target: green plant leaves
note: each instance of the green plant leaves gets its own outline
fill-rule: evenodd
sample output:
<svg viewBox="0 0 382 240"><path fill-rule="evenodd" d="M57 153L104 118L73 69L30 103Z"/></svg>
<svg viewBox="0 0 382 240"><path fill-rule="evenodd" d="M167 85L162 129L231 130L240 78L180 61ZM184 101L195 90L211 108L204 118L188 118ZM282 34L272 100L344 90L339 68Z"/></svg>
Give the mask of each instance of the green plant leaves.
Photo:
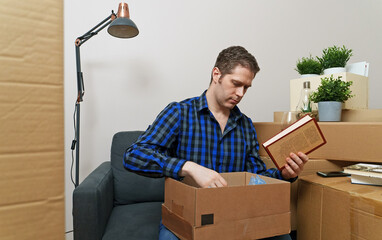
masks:
<svg viewBox="0 0 382 240"><path fill-rule="evenodd" d="M330 47L323 50L322 58L318 57L317 58L318 60L321 64L324 69L336 67L345 67L347 63L352 55L352 49L348 49L344 46L341 48L334 45L333 47Z"/></svg>
<svg viewBox="0 0 382 240"><path fill-rule="evenodd" d="M353 82L351 81L346 82L341 80L342 76L338 76L338 78L333 78L333 75L331 75L330 78L326 77L325 78L321 78L321 84L316 91L311 94L309 98L312 101L318 103L316 102L327 101L333 101L344 102L355 95L351 94L350 86L351 86Z"/></svg>
<svg viewBox="0 0 382 240"><path fill-rule="evenodd" d="M300 61L300 58L296 64L296 68L295 69L298 73L302 75L305 74L315 74L320 75L322 72L322 67L320 62L316 60L310 55L311 56L307 58L303 57Z"/></svg>

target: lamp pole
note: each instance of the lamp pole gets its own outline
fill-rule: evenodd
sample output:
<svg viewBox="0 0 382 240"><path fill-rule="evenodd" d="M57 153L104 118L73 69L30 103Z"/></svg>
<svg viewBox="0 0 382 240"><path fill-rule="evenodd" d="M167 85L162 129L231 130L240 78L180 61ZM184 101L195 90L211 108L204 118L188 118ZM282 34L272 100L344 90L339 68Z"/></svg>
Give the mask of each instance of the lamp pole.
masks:
<svg viewBox="0 0 382 240"><path fill-rule="evenodd" d="M76 150L76 160L75 164L76 168L75 175L75 187L79 186L79 175L80 141L80 104L83 100L83 98L85 91L83 78L83 74L81 70L80 51L80 46L92 37L98 34L98 32L105 28L107 26L114 20L116 16L112 10L112 14L106 18L90 30L83 35L79 37L75 40L76 63L77 73L77 98L75 108L75 136L74 145L72 143L72 149L73 151L73 146Z"/></svg>
<svg viewBox="0 0 382 240"><path fill-rule="evenodd" d="M79 177L80 151L80 104L83 100L83 98L85 91L84 85L83 74L81 70L80 53L80 46L92 37L98 34L102 30L109 25L108 31L112 36L120 38L131 38L137 36L139 32L138 29L133 21L129 19L129 15L128 6L126 3L120 3L119 6L117 15L112 11L111 15L110 15L98 24L83 35L79 37L75 40L76 61L77 75L77 96L75 108L75 118L74 122L75 130L75 138L72 142L71 150L76 149L75 174L75 187L78 187L79 183Z"/></svg>

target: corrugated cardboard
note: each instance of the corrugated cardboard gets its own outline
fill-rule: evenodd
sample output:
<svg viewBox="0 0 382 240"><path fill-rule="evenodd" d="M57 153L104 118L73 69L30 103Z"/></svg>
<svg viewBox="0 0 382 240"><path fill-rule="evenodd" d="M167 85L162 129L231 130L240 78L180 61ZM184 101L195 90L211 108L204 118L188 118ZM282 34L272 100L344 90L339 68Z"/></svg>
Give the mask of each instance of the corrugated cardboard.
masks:
<svg viewBox="0 0 382 240"><path fill-rule="evenodd" d="M285 234L290 232L290 213L289 209L290 201L290 183L276 179L260 176L268 184L260 185L247 185L251 176L257 176L254 174L240 172L242 173L223 173L222 176L228 181L228 187L216 188L199 188L168 178L165 182L165 201L162 207L162 218L163 224L183 239L253 239Z"/></svg>
<svg viewBox="0 0 382 240"><path fill-rule="evenodd" d="M381 146L382 138L382 122L318 122L319 125L327 141L325 145L309 154L310 158L324 159L344 161L367 162L382 162L382 150ZM268 156L261 144L281 131L281 123L270 122L254 123L260 147L259 152L260 156Z"/></svg>
<svg viewBox="0 0 382 240"><path fill-rule="evenodd" d="M51 198L63 197L64 182L63 177L64 168L62 162L57 160L63 158L63 152L42 153L38 153L3 154L0 154L0 167L1 171L0 178L0 207L9 206L15 204L22 204L29 202L44 201Z"/></svg>
<svg viewBox="0 0 382 240"><path fill-rule="evenodd" d="M53 152L58 150L62 151L62 134L55 134L63 131L63 105L63 91L62 86L56 85L51 86L47 85L16 83L5 83L0 81L0 103L1 119L0 132L1 130L0 141L5 144L0 144L0 153L14 154L48 152Z"/></svg>
<svg viewBox="0 0 382 240"><path fill-rule="evenodd" d="M382 122L382 109L342 109L341 121L346 122Z"/></svg>
<svg viewBox="0 0 382 240"><path fill-rule="evenodd" d="M381 146L382 138L382 122L374 123L360 123L356 122L336 123L331 123L323 122L319 124L328 143L310 154L310 157L315 158L322 158L334 160L373 162L382 162L382 150Z"/></svg>
<svg viewBox="0 0 382 240"><path fill-rule="evenodd" d="M282 130L282 126L280 122L253 122L254 126L256 130L258 143L259 143L259 152L260 156L268 156L267 151L263 148L262 144L274 136Z"/></svg>
<svg viewBox="0 0 382 240"><path fill-rule="evenodd" d="M368 109L368 92L369 84L368 77L356 74L344 72L340 73L333 74L333 78L334 77L342 76L342 81L352 81L353 83L350 88L354 96L346 101L343 106L344 109ZM290 110L295 111L297 105L300 97L301 91L303 87L303 82L310 81L310 87L312 91L315 91L321 83L321 78L330 77L330 75L324 75L320 76L315 76L290 80Z"/></svg>
<svg viewBox="0 0 382 240"><path fill-rule="evenodd" d="M64 239L63 225L64 213L62 203L65 197L62 196L57 198L49 198L45 200L37 201L31 201L27 203L23 203L3 206L0 207L0 213L1 239Z"/></svg>
<svg viewBox="0 0 382 240"><path fill-rule="evenodd" d="M303 170L298 177L314 174L318 171L339 171L343 170L343 167L346 166L351 165L351 162L335 161L331 161L323 159L310 159L305 165ZM291 230L297 230L297 200L298 196L297 192L299 180L298 178L295 182L291 183L291 197L290 201L291 205L290 207L291 213ZM262 157L262 159L268 168L275 168L275 165L269 157Z"/></svg>
<svg viewBox="0 0 382 240"><path fill-rule="evenodd" d="M369 186L354 184L350 184L350 178L346 177L332 178L324 178L314 175L308 175L300 178L298 193L298 239L324 240L339 239L343 240L358 239L363 239L374 240L381 239L382 233L382 188L373 186Z"/></svg>
<svg viewBox="0 0 382 240"><path fill-rule="evenodd" d="M343 109L342 111L341 118L341 122L382 122L382 109ZM274 122L281 122L283 114L283 112L274 112Z"/></svg>
<svg viewBox="0 0 382 240"><path fill-rule="evenodd" d="M0 38L0 187L0 239L14 240L35 239L64 239L64 120L63 97L63 1L48 0L44 1L31 0L26 4L22 2L6 0L0 5L0 31L3 33Z"/></svg>

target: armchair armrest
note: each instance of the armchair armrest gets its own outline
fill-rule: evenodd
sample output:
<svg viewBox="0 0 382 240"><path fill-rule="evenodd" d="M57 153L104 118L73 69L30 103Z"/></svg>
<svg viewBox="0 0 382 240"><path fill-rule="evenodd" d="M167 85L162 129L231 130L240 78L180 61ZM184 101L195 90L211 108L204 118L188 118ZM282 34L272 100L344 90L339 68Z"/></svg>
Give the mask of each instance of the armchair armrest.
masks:
<svg viewBox="0 0 382 240"><path fill-rule="evenodd" d="M113 175L110 162L104 162L93 171L73 192L73 217L74 239L87 240L101 240L113 207L114 190L113 185Z"/></svg>

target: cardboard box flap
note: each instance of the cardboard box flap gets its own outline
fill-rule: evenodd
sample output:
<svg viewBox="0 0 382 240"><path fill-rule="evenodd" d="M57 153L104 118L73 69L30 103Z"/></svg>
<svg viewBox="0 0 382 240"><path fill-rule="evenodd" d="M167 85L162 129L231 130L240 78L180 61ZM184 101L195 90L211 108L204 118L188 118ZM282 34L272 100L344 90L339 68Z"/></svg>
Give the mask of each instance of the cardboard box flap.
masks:
<svg viewBox="0 0 382 240"><path fill-rule="evenodd" d="M194 239L211 239L228 240L255 239L259 239L273 236L277 236L285 234L290 233L290 225L284 223L289 221L290 215L288 212L283 214L277 215L261 216L253 218L248 219L244 219L228 222L224 222L214 225L210 225L199 227L195 227L194 232Z"/></svg>
<svg viewBox="0 0 382 240"><path fill-rule="evenodd" d="M173 231L179 238L184 239L193 239L193 226L183 218L173 212L167 208L165 204L162 204L162 222L165 226Z"/></svg>
<svg viewBox="0 0 382 240"><path fill-rule="evenodd" d="M231 173L221 173L221 175L227 182L229 187L234 186L242 186L246 185L246 178L247 174L245 173L246 174L235 172Z"/></svg>
<svg viewBox="0 0 382 240"><path fill-rule="evenodd" d="M195 197L189 197L195 195L196 188L170 178L167 178L165 182L165 189L171 189L171 191L165 191L165 196L164 203L169 210L190 222L194 222L195 216L195 211L194 213L195 205Z"/></svg>
<svg viewBox="0 0 382 240"><path fill-rule="evenodd" d="M290 216L290 212L286 213L266 216L261 216L253 218L219 223L220 224L207 225L198 227L194 227L182 218L173 213L163 204L162 207L162 214L163 224L170 229L180 238L189 240L196 239L194 240L209 239L222 239L220 240L229 239L229 240L236 239L252 239L255 237L256 239L286 234L290 232L290 224L284 224L289 222Z"/></svg>

